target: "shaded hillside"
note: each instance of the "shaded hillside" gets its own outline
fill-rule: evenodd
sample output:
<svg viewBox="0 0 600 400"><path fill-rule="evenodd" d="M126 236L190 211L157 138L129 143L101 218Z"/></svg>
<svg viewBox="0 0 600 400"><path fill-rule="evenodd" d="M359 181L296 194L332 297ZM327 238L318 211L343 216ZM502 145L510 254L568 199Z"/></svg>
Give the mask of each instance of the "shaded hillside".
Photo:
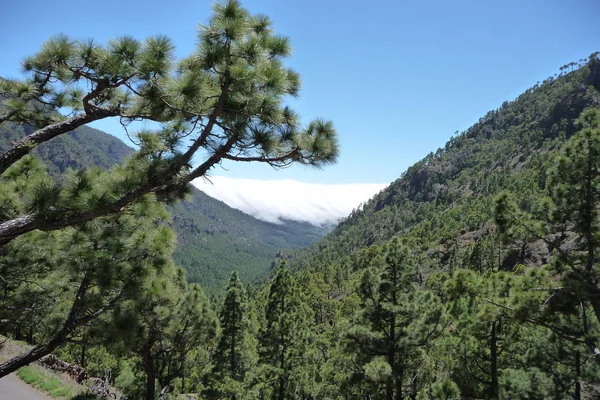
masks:
<svg viewBox="0 0 600 400"><path fill-rule="evenodd" d="M174 256L177 263L185 267L188 272L188 280L209 285L222 282L234 270L239 271L241 278L248 282L265 275L272 259L281 250L301 247L310 245L327 233L325 229L294 221L288 221L284 224L278 225L259 220L208 196L194 187L191 198L176 205L173 209L173 224L178 236L178 247Z"/></svg>
<svg viewBox="0 0 600 400"><path fill-rule="evenodd" d="M68 168L83 168L94 165L103 168L109 168L130 154L133 150L120 140L99 130L84 126L67 135L63 135L54 139L50 142L37 147L33 152L34 155L46 161L50 174L55 175L63 172ZM0 128L0 151L7 149L11 144L32 131L30 127L4 123Z"/></svg>
<svg viewBox="0 0 600 400"><path fill-rule="evenodd" d="M544 194L547 161L551 153L576 131L575 121L583 109L600 105L600 63L595 55L589 61L573 71L574 65L561 69L561 74L550 78L528 90L512 102L504 102L501 107L488 113L469 129L450 139L445 146L430 154L407 170L401 177L347 218L328 236L314 245L292 255L292 265L299 268L336 264L363 248L383 243L399 234L426 254L423 264L441 263L448 266L474 245L478 238L488 235L491 228L493 198L504 188L520 194L524 208L533 208L536 200ZM532 261L544 255L542 251L537 254L521 254L520 258L529 257Z"/></svg>
<svg viewBox="0 0 600 400"><path fill-rule="evenodd" d="M238 270L245 281L253 281L266 275L271 266L271 261L278 252L310 245L327 233L326 229L313 226L309 224L292 221L280 225L265 222L236 210L192 187L192 193L188 200L182 202L172 208L173 218L173 226L178 236L178 245L174 255L175 261L187 269L189 280L209 287L222 286L228 278L232 270ZM94 165L104 168L108 168L119 162L134 150L120 140L104 132L84 126L71 133L56 138L39 146L34 150L34 154L45 161L52 175L58 175L68 168L83 168ZM8 124L3 124L0 128L0 151L4 150L14 142L29 132L27 127Z"/></svg>

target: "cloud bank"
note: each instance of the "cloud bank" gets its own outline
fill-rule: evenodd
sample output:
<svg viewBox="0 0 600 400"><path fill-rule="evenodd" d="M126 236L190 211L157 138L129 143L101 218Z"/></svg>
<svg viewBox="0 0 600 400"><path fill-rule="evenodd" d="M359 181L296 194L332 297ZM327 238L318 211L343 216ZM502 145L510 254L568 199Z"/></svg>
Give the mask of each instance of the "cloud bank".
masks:
<svg viewBox="0 0 600 400"><path fill-rule="evenodd" d="M267 222L280 223L284 219L308 222L314 225L336 224L340 218L346 217L351 211L383 189L387 184L358 183L352 184L317 184L301 182L293 180L257 180L214 176L210 178L211 183L201 178L193 181L194 185L208 195L224 202L228 205Z"/></svg>

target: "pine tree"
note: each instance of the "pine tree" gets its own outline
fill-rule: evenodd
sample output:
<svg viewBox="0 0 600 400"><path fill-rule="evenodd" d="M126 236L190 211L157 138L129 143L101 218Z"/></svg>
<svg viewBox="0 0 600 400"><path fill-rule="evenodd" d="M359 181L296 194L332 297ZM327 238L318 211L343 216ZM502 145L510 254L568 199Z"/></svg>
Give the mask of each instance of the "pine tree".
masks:
<svg viewBox="0 0 600 400"><path fill-rule="evenodd" d="M120 341L129 356L137 356L145 377L145 385L128 394L134 397L154 400L158 389L165 393L174 390L173 381L177 378L183 378L190 366L189 356L203 347L207 351L213 346L217 328L217 319L209 302L199 286L186 284L183 271L171 264L150 282L145 292L133 301L126 304L114 315L113 330L107 334Z"/></svg>
<svg viewBox="0 0 600 400"><path fill-rule="evenodd" d="M186 287L172 312L167 329L161 332L161 338L156 347L157 378L163 392L175 390L173 382L177 379L184 379L191 368L203 368L199 365L200 357L195 353L204 352L207 357L202 357L208 363L208 354L214 347L217 328L217 318L211 304L199 285L191 284ZM198 388L192 386L192 392L197 392Z"/></svg>
<svg viewBox="0 0 600 400"><path fill-rule="evenodd" d="M455 330L445 344L450 352L455 355L453 361L455 365L455 380L459 385L463 394L470 396L498 399L499 395L499 380L501 368L506 367L502 362L501 354L506 354L506 349L511 343L505 338L514 336L515 323L511 319L506 310L485 301L488 300L500 302L499 298L508 293L511 282L511 276L504 273L492 274L484 277L471 270L456 270L451 279L446 282L445 289L449 301L449 309L454 321Z"/></svg>
<svg viewBox="0 0 600 400"><path fill-rule="evenodd" d="M201 26L197 48L190 56L178 62L173 61L174 45L169 38L162 36L152 37L142 42L128 36L120 37L103 46L93 41L76 41L62 34L48 40L38 53L23 62L23 68L30 77L22 80L0 80L0 124L23 124L34 130L0 155L0 176L4 176L12 166L41 144L91 122L118 116L125 125L137 119L161 123L161 130L139 132L134 140L140 148L126 164L98 177L88 176L88 182L65 180L36 188L36 207L0 217L0 246L35 229L50 231L81 224L99 217L119 212L148 193L156 193L161 199L172 200L182 195L190 181L203 176L222 161L260 162L279 167L297 163L319 167L335 162L338 153L336 134L331 121L316 120L303 127L298 116L284 101L289 96L297 96L300 88L299 74L283 65L291 50L289 39L273 33L270 19L263 15L253 16L235 0L215 4L209 23Z"/></svg>
<svg viewBox="0 0 600 400"><path fill-rule="evenodd" d="M294 399L309 391L313 366L309 356L308 339L309 341L311 315L309 307L302 300L296 283L289 270L280 267L270 286L265 312L266 323L260 336L260 360L262 368L262 380L261 398L280 400Z"/></svg>
<svg viewBox="0 0 600 400"><path fill-rule="evenodd" d="M375 385L367 389L374 398L384 398L388 400L403 399L409 392L416 396L418 384L420 348L426 345L441 331L443 308L438 298L418 285L419 278L414 260L406 247L395 240L386 248L383 270L366 270L359 288L363 303L359 324L348 333L348 349L358 353L358 360L364 369L353 379L359 383L366 379ZM407 388L405 384L410 381L412 385Z"/></svg>
<svg viewBox="0 0 600 400"><path fill-rule="evenodd" d="M128 230L153 200L174 201L184 195L191 180L201 177L222 161L261 162L278 168L296 163L319 167L335 162L337 155L337 137L332 122L317 119L302 127L299 116L284 103L287 96L297 96L300 86L298 74L283 64L291 52L288 38L274 34L268 17L252 15L235 0L215 4L209 23L201 27L198 47L190 56L178 62L173 61L174 46L168 38L159 35L142 42L128 36L115 39L105 46L89 41L78 41L62 35L50 39L37 53L22 63L28 77L22 80L0 79L0 125L24 125L29 133L0 155L0 250L5 262L1 262L4 292L2 313L17 336L24 335L37 344L32 351L0 365L0 377L52 351L81 332L94 319L117 308L121 302L137 296L150 286L147 276L166 262L155 248L162 246L165 254L171 255L172 234L165 226L150 234L146 224L137 232ZM37 146L89 123L111 117L119 117L124 124L137 120L155 121L161 125L160 130L138 132L133 139L139 148L125 163L106 171L94 168L69 172L58 178L48 176L30 155ZM55 285L64 289L60 296L71 309L51 309L49 300L58 298L51 290L33 288L32 282ZM53 318L46 333L34 339L35 330L49 315ZM80 264L74 266L72 260L84 260L96 269L87 270ZM138 258L114 262L120 255ZM140 240L138 249L130 245L132 240ZM24 252L39 247L28 255Z"/></svg>
<svg viewBox="0 0 600 400"><path fill-rule="evenodd" d="M548 179L553 190L550 197L544 200L543 208L548 211L545 216L540 212L534 214L518 209L514 195L506 191L498 197L496 205L496 221L507 238L516 240L524 236L544 241L555 253L553 264L555 273L563 280L559 290L552 290L551 300L543 304L560 312L570 313L580 309L584 311L589 303L598 323L600 320L600 285L600 274L597 269L599 240L600 168L600 110L588 109L582 113L578 121L581 128L564 146L560 153L554 160L554 167L550 171ZM586 341L591 352L600 354L598 341L590 334L587 322L584 327Z"/></svg>
<svg viewBox="0 0 600 400"><path fill-rule="evenodd" d="M548 300L546 289L554 282L546 267L527 267L520 265L513 271L489 272L482 276L471 270L458 270L446 283L444 288L448 302L448 308L453 318L453 329L439 341L440 350L448 355L444 359L451 375L460 388L463 395L476 398L542 399L552 396L559 398L570 396L580 399L575 389L583 379L593 382L596 371L590 360L594 357L584 352L584 342L579 338L581 325L576 315L555 315L552 319L540 312L540 305Z"/></svg>
<svg viewBox="0 0 600 400"><path fill-rule="evenodd" d="M211 383L207 395L211 398L226 399L224 398L235 399L247 398L243 393L248 390L245 386L246 373L256 364L256 340L251 336L247 295L237 272L234 272L231 277L220 313L221 334L213 358L213 365L210 378Z"/></svg>

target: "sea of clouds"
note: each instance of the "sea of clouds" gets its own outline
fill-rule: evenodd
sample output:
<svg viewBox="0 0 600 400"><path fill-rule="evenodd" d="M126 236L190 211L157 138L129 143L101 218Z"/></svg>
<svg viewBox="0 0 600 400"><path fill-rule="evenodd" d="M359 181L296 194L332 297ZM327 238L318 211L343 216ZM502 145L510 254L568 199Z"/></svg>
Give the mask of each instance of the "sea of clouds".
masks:
<svg viewBox="0 0 600 400"><path fill-rule="evenodd" d="M388 184L357 183L347 184L322 184L308 183L292 180L259 180L211 176L210 182L202 178L193 181L194 185L208 195L222 201L231 207L242 211L264 221L275 223L281 223L284 219L308 222L314 225L325 225L337 223L340 219L349 215L351 211L383 189Z"/></svg>

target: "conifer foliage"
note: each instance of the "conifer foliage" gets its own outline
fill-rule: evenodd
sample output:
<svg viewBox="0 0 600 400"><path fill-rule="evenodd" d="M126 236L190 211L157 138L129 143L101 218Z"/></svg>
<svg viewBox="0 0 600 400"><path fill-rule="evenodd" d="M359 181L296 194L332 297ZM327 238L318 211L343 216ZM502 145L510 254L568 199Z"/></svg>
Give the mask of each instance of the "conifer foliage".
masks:
<svg viewBox="0 0 600 400"><path fill-rule="evenodd" d="M0 376L4 376L48 354L77 336L84 330L93 330L97 320L145 293L146 285L172 264L171 255L174 243L174 235L170 229L160 225L166 214L163 207L148 197L134 206L129 212L99 220L85 226L47 233L37 232L22 236L2 248L0 262L2 274L3 296L2 318L4 334L12 329L17 337L22 337L27 330L31 332L25 337L36 344L31 350L0 365ZM37 169L34 160L25 159L17 165L18 173L12 169L2 178L9 181L5 187L21 188L46 182L47 177Z"/></svg>
<svg viewBox="0 0 600 400"><path fill-rule="evenodd" d="M301 397L309 394L310 373L309 342L311 315L309 307L303 302L297 283L288 269L280 268L270 285L267 303L265 309L265 323L260 338L260 361L262 369L261 398L283 400Z"/></svg>
<svg viewBox="0 0 600 400"><path fill-rule="evenodd" d="M420 347L426 346L441 330L443 308L439 299L429 292L419 288L417 266L407 247L394 240L386 249L382 270L367 270L363 276L359 291L363 302L359 324L349 332L349 346L357 351L359 360L363 365L364 375L354 378L359 385L370 381L374 383L366 390L371 393L384 393L387 400L401 399L419 386L419 377L422 364ZM412 382L412 386L405 387L407 382Z"/></svg>
<svg viewBox="0 0 600 400"><path fill-rule="evenodd" d="M186 59L174 60L174 44L165 36L150 37L143 42L129 36L117 38L103 46L93 41L79 41L62 34L47 41L38 52L22 63L27 77L21 80L0 79L0 124L8 127L21 125L25 134L0 154L0 263L3 291L1 314L3 334L26 339L35 346L31 350L0 365L0 378L84 336L81 353L96 345L115 347L120 340L131 352L123 352L131 362L133 372L146 374L145 398L154 398L157 386L168 391L190 366L190 357L211 358L207 348L203 356L196 346L200 341L209 346L216 333L216 321L200 288L188 287L171 258L175 236L165 223L169 217L159 202L181 199L192 179L199 178L224 161L265 163L277 168L296 163L320 167L337 161L336 131L330 121L318 119L302 126L299 116L284 102L300 92L300 75L284 65L292 50L288 38L274 34L268 16L252 15L235 0L215 3L210 21L201 26L197 48ZM50 176L30 153L39 145L95 121L117 116L125 127L133 121L154 121L161 127L155 131L140 131L130 136L138 148L124 163L107 170L92 168L66 171L62 176ZM101 329L114 335L94 337ZM239 371L232 375L239 380Z"/></svg>
<svg viewBox="0 0 600 400"><path fill-rule="evenodd" d="M213 356L213 365L210 378L211 384L206 394L212 398L228 398L235 399L248 398L243 394L252 392L248 382L250 379L249 374L252 368L256 367L257 356L256 352L257 344L252 331L252 324L247 295L238 275L235 271L231 277L219 317L221 329L220 337Z"/></svg>

